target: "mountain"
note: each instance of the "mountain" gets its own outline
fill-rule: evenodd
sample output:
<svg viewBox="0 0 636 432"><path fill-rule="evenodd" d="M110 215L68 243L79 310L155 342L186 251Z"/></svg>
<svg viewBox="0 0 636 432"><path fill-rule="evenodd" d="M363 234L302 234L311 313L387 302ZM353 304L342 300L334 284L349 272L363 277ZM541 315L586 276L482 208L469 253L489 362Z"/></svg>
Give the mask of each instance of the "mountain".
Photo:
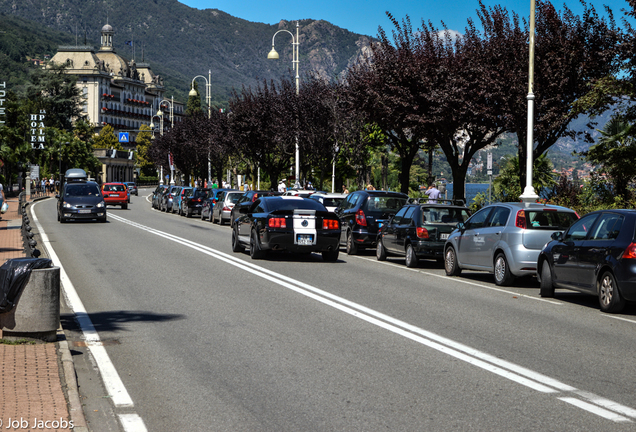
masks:
<svg viewBox="0 0 636 432"><path fill-rule="evenodd" d="M292 37L283 31L276 36L276 48L281 58L277 61L266 59L275 32L282 29L296 33L296 22L281 21L277 26L251 22L234 17L217 9L197 10L172 0L0 0L0 9L6 14L34 21L40 26L67 33L82 46L85 38L89 45L100 46L100 29L107 23L115 28L114 43L117 54L133 59L133 47L135 60L149 62L154 72L164 77L168 92L174 91L175 97L185 102L193 78L197 75L208 77L208 69L211 73L212 103L219 104L226 102L233 89L240 91L243 86L253 86L263 80L277 80L292 72ZM336 77L359 57L371 41L368 37L356 34L321 20L300 20L300 78L311 72L328 77ZM198 81L199 87L203 88L203 80ZM132 41L133 46L127 45L126 41Z"/></svg>

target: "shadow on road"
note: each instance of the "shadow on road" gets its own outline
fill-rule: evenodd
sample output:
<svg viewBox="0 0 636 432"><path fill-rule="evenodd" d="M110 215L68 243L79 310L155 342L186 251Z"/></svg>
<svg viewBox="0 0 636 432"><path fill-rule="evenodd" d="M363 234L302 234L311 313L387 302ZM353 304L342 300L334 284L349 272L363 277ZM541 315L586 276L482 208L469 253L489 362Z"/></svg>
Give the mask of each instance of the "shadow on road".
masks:
<svg viewBox="0 0 636 432"><path fill-rule="evenodd" d="M128 331L122 324L137 322L152 322L157 323L185 319L185 315L173 314L158 314L153 312L143 311L107 311L87 314L98 332L113 331ZM62 327L69 330L80 330L78 319L81 319L81 314L76 315L74 314L61 314L60 319Z"/></svg>

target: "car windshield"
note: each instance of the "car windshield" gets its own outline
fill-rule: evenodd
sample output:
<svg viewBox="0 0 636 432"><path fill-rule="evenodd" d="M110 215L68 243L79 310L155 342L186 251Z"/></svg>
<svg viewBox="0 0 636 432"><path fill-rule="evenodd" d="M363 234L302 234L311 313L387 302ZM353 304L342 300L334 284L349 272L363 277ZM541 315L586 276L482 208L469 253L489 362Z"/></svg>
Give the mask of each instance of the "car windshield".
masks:
<svg viewBox="0 0 636 432"><path fill-rule="evenodd" d="M68 196L98 196L100 193L98 188L96 185L82 184L78 184L76 185L67 185L65 195Z"/></svg>
<svg viewBox="0 0 636 432"><path fill-rule="evenodd" d="M320 203L316 201L312 200L304 199L303 200L297 199L277 199L273 200L267 200L267 206L270 211L288 210L301 209L305 209L321 211L326 211L325 207Z"/></svg>
<svg viewBox="0 0 636 432"><path fill-rule="evenodd" d="M103 188L104 191L117 192L123 192L126 190L124 185L104 185Z"/></svg>
<svg viewBox="0 0 636 432"><path fill-rule="evenodd" d="M422 217L424 223L453 223L464 222L470 215L466 209L444 208L436 208L426 207L422 209Z"/></svg>
<svg viewBox="0 0 636 432"><path fill-rule="evenodd" d="M399 197L381 196L372 196L368 198L367 206L367 210L370 212L376 211L381 212L397 212L400 208L404 206L406 202L406 198Z"/></svg>
<svg viewBox="0 0 636 432"><path fill-rule="evenodd" d="M535 211L531 210L526 211L526 216L529 221L527 228L530 229L547 229L551 230L556 229L566 229L574 222L579 220L574 212L538 210Z"/></svg>

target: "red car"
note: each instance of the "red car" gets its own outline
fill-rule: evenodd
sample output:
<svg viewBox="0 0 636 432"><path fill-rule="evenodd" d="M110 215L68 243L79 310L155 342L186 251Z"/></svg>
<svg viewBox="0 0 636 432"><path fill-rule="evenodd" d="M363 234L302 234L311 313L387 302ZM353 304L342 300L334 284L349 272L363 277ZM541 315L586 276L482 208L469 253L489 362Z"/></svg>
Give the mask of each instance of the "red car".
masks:
<svg viewBox="0 0 636 432"><path fill-rule="evenodd" d="M121 205L121 209L127 209L128 201L128 194L126 185L122 183L104 183L102 186L102 194L104 198L106 205Z"/></svg>

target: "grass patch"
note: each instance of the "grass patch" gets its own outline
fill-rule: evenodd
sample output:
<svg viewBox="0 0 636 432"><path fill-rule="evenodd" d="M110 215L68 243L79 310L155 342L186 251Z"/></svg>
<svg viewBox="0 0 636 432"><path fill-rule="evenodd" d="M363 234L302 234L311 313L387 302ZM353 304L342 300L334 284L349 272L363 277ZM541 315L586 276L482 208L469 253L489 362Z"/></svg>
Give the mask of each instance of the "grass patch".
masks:
<svg viewBox="0 0 636 432"><path fill-rule="evenodd" d="M28 344L32 345L37 343L36 342L32 340L23 339L11 340L4 339L0 339L0 344L11 345L24 345Z"/></svg>

